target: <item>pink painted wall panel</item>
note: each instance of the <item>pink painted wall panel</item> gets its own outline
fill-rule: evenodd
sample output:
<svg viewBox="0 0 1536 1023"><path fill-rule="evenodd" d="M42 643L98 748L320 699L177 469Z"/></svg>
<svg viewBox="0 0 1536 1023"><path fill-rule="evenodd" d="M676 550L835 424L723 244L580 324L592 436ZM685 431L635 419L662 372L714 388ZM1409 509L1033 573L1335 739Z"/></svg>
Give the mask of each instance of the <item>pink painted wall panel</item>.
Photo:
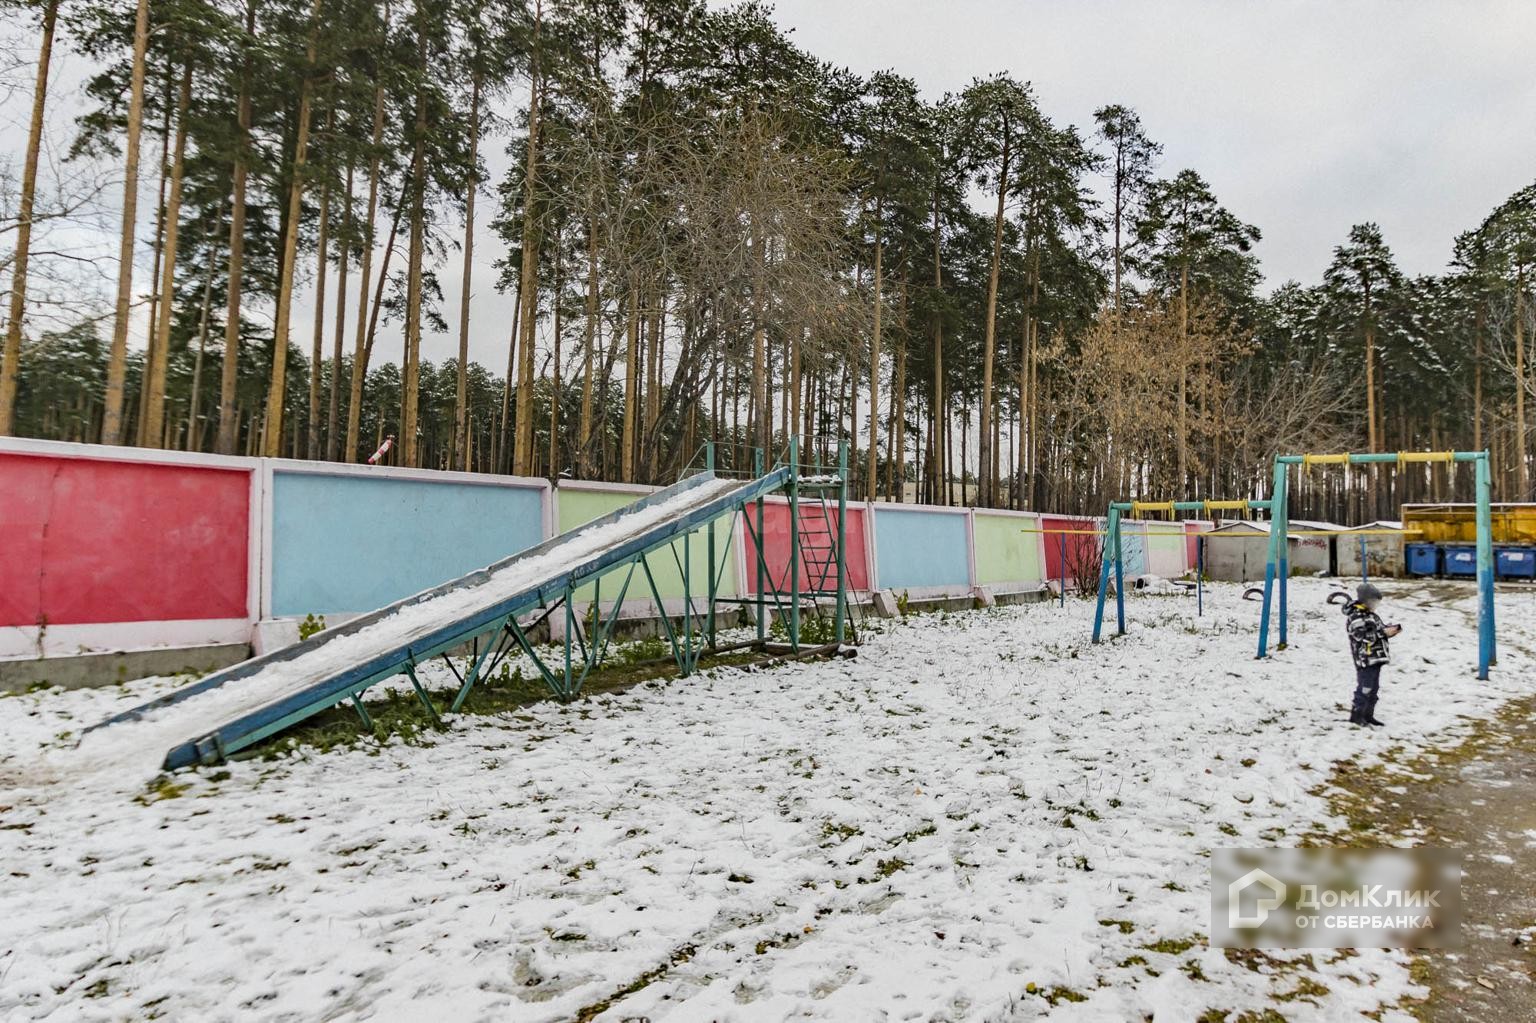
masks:
<svg viewBox="0 0 1536 1023"><path fill-rule="evenodd" d="M0 626L239 618L248 616L250 472L240 470L12 454L0 454L0 606Z"/></svg>
<svg viewBox="0 0 1536 1023"><path fill-rule="evenodd" d="M1060 579L1062 574L1061 553L1064 545L1067 552L1069 565L1077 561L1073 554L1080 549L1091 551L1097 549L1102 538L1092 532L1104 528L1101 520L1078 518L1043 516L1039 527L1043 530L1085 530L1084 536L1074 536L1048 532L1043 534L1047 575L1049 579Z"/></svg>
<svg viewBox="0 0 1536 1023"><path fill-rule="evenodd" d="M788 504L768 502L764 509L764 545L771 589L787 591L789 587L790 518ZM861 507L849 507L847 511L846 541L847 545L847 584L850 589L865 590L870 588L869 558L866 544L865 521L866 510ZM756 593L757 557L752 530L756 529L755 509L750 505L744 514L750 518L751 530L745 529L746 570L743 589L747 593ZM801 515L807 529L826 529L821 513L812 506L802 506ZM835 575L829 575L823 587L819 570L807 585L805 573L802 569L802 589L836 589ZM835 507L830 512L832 528L835 532L837 517ZM825 543L824 539L818 535L807 543Z"/></svg>

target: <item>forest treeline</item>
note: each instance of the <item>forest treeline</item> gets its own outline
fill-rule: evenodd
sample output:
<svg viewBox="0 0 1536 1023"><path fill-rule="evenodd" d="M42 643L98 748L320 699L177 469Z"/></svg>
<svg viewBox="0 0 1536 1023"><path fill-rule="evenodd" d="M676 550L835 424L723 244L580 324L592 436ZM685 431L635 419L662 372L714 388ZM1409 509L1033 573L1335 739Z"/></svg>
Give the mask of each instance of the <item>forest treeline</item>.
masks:
<svg viewBox="0 0 1536 1023"><path fill-rule="evenodd" d="M1053 120L1027 82L996 73L934 100L896 70L860 77L798 47L755 2L722 9L682 0L4 0L5 18L31 48L13 55L5 104L30 111L30 145L0 171L0 269L9 286L0 374L0 434L354 462L397 434L391 461L414 466L661 483L674 479L706 439L719 442L723 466L748 469L753 446L780 452L793 435L813 458L848 438L855 454L854 496L1089 513L1122 496L1227 497L1261 493L1275 451L1490 448L1499 499L1529 499L1530 273L1536 258L1536 185L1519 190L1452 241L1446 273L1406 276L1375 224L1352 227L1319 281L1260 292L1256 227L1225 207L1196 169L1167 168L1134 109L1109 102L1082 126ZM1467 498L1471 481L1423 466L1304 480L1296 513L1356 520L1390 513L1399 500ZM47 136L50 66L67 47L91 67L86 109L55 158ZM486 368L467 359L471 327L505 336L505 362ZM107 250L86 259L61 243L93 214ZM496 289L515 298L511 323L481 324L476 298ZM421 359L422 336L450 331L459 355L436 366ZM472 245L485 222L500 240L493 277ZM79 283L82 261L97 276L101 298ZM312 296L300 323L295 293Z"/></svg>

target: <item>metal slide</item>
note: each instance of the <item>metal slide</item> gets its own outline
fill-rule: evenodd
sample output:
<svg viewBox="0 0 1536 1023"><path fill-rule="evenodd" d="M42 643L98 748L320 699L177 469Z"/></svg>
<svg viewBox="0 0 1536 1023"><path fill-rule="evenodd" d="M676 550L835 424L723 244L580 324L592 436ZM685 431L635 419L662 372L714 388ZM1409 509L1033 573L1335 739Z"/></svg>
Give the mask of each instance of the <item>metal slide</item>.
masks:
<svg viewBox="0 0 1536 1023"><path fill-rule="evenodd" d="M160 725L152 734L164 736L170 728L182 739L167 751L163 766L168 770L199 763L212 763L317 713L350 700L367 723L360 693L376 683L399 674L408 676L429 713L438 713L416 676L416 664L472 642L474 651L452 709L457 710L496 648L503 657L514 642L532 657L559 696L572 696L605 647L629 581L620 589L611 620L600 620L596 636L586 637L570 604L575 586L628 563L632 580L638 564L661 602L644 556L792 482L792 469L784 465L751 481L721 479L708 469L599 519L482 569L395 603L279 651L248 660L167 695L102 721L87 731L132 721L153 721ZM517 617L564 603L567 618L565 686L536 656ZM572 685L572 634L582 646L583 667ZM716 579L713 564L709 573L711 600Z"/></svg>

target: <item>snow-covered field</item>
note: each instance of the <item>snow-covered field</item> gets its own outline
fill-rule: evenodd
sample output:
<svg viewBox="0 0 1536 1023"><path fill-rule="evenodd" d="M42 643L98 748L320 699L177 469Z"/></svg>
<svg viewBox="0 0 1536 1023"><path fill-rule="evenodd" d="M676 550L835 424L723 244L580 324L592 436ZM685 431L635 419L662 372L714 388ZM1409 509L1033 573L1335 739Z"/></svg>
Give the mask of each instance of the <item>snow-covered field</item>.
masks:
<svg viewBox="0 0 1536 1023"><path fill-rule="evenodd" d="M912 618L869 636L856 660L717 673L502 717L462 718L431 747L388 745L248 761L176 776L187 788L147 788L142 771L77 770L59 737L176 685L168 678L91 691L0 698L0 1019L219 1020L914 1019L1195 1020L1277 1009L1285 1019L1408 1018L1393 1005L1414 992L1404 954L1376 951L1235 957L1204 947L1209 911L1207 856L1211 847L1285 844L1330 819L1317 789L1335 759L1446 741L1509 698L1535 692L1536 592L1500 593L1502 663L1489 684L1475 680L1470 589L1388 587L1388 619L1404 622L1378 711L1390 726L1373 732L1344 724L1352 681L1340 617L1321 581L1299 580L1292 587L1292 648L1263 663L1252 658L1258 607L1218 584L1200 620L1189 597L1134 598L1131 635L1095 648L1087 640L1092 605L1076 602Z"/></svg>

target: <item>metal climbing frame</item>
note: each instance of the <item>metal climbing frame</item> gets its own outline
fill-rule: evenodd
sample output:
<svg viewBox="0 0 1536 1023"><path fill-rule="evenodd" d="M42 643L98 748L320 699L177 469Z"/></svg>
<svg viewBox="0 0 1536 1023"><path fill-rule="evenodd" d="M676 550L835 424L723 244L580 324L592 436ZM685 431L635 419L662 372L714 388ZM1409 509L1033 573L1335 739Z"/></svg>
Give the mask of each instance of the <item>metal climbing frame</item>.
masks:
<svg viewBox="0 0 1536 1023"><path fill-rule="evenodd" d="M770 611L786 624L788 643L781 651L798 655L807 652L802 635L802 613L808 599L812 614L820 615L821 599L831 597L834 603L833 640L816 646L808 652L840 652L847 640L851 604L847 599L846 520L847 505L848 451L846 440L838 443L838 463L834 466L802 462L797 438L790 438L784 465L789 475L783 489L787 498L789 533L787 573L778 580L773 578L765 556L766 541L764 495L758 495L752 515L744 517L744 533L753 540L755 581L753 596L758 645L771 651L777 649L767 640ZM837 503L835 516L829 508L832 498Z"/></svg>
<svg viewBox="0 0 1536 1023"><path fill-rule="evenodd" d="M1194 511L1202 512L1272 510L1272 501L1266 500L1169 501L1152 502L1135 501L1110 503L1097 598L1092 642L1101 642L1103 620L1110 577L1113 570L1117 617L1117 634L1124 635L1126 631L1121 522L1123 514L1163 513L1171 517L1175 512ZM1203 611L1203 592L1200 599ZM1198 567L1203 575L1203 564Z"/></svg>
<svg viewBox="0 0 1536 1023"><path fill-rule="evenodd" d="M1488 679L1490 666L1497 662L1491 517L1491 483L1488 451L1305 454L1277 456L1273 468L1271 525L1257 657L1267 657L1273 595L1278 591L1278 650L1288 646L1288 587L1289 485L1290 467L1299 465L1306 469L1313 466L1436 463L1473 463L1475 467L1476 527L1476 553L1478 592L1478 679Z"/></svg>

